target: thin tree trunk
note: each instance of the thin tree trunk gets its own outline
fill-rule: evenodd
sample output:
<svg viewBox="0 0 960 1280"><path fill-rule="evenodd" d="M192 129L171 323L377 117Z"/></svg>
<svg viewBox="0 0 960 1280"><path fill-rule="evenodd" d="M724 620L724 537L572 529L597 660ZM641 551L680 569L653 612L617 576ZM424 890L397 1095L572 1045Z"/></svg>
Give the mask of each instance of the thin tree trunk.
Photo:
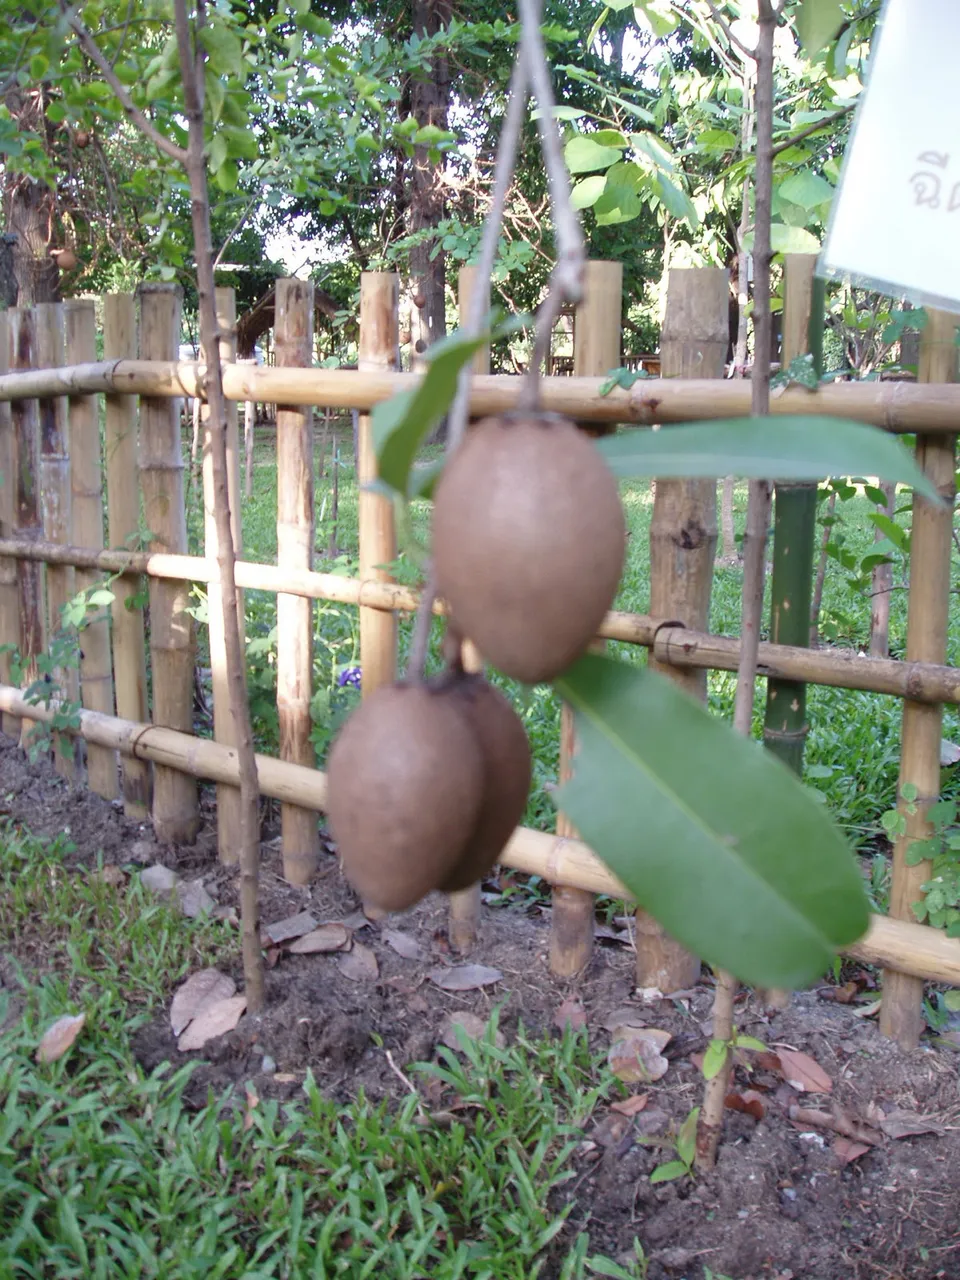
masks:
<svg viewBox="0 0 960 1280"><path fill-rule="evenodd" d="M198 290L201 340L207 356L205 395L210 409L210 443L214 479L215 513L223 620L231 710L234 717L240 782L240 876L243 964L248 1011L255 1013L263 1008L265 996L259 920L259 801L257 772L245 681L244 657L238 622L234 543L230 517L226 439L226 416L216 314L209 200L204 153L203 85L206 56L199 38L194 48L185 0L173 0L188 127L187 172L190 188ZM195 33L198 38L205 19L205 0L198 0Z"/></svg>

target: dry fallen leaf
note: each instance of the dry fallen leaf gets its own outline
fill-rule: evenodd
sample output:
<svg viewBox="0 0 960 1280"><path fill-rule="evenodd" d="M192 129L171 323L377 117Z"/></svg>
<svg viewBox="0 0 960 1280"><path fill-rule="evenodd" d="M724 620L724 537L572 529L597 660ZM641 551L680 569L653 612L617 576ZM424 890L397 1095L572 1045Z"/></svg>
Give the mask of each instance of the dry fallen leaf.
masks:
<svg viewBox="0 0 960 1280"><path fill-rule="evenodd" d="M327 923L295 939L288 948L290 952L298 954L328 953L342 950L350 943L351 934L342 923Z"/></svg>
<svg viewBox="0 0 960 1280"><path fill-rule="evenodd" d="M312 914L306 910L263 927L263 936L270 943L276 945L304 935L316 929L318 923Z"/></svg>
<svg viewBox="0 0 960 1280"><path fill-rule="evenodd" d="M208 1003L183 1032L178 1041L178 1049L183 1052L202 1048L207 1042L234 1029L237 1025L246 1007L246 995L238 995Z"/></svg>
<svg viewBox="0 0 960 1280"><path fill-rule="evenodd" d="M926 1134L942 1134L944 1131L942 1123L936 1118L896 1109L888 1114L882 1116L877 1123L886 1135L893 1139L900 1139L905 1137Z"/></svg>
<svg viewBox="0 0 960 1280"><path fill-rule="evenodd" d="M436 985L445 990L454 991L461 991L478 989L502 980L503 974L497 969L477 964L468 964L451 967L439 966L429 971L428 977Z"/></svg>
<svg viewBox="0 0 960 1280"><path fill-rule="evenodd" d="M53 1063L63 1057L76 1040L85 1023L85 1013L75 1015L65 1015L56 1020L46 1031L42 1037L36 1052L35 1058L38 1063L45 1064Z"/></svg>
<svg viewBox="0 0 960 1280"><path fill-rule="evenodd" d="M645 1094L635 1094L623 1099L618 1099L611 1104L610 1109L626 1117L634 1117L647 1106L649 1095Z"/></svg>
<svg viewBox="0 0 960 1280"><path fill-rule="evenodd" d="M354 932L364 928L370 927L370 921L360 907L347 916L341 922L345 927Z"/></svg>
<svg viewBox="0 0 960 1280"><path fill-rule="evenodd" d="M272 969L276 967L283 949L279 946L271 946L266 947L264 953L265 964L268 969Z"/></svg>
<svg viewBox="0 0 960 1280"><path fill-rule="evenodd" d="M748 1114L759 1122L764 1118L765 1112L764 1100L756 1090L750 1089L742 1092L732 1091L725 1097L725 1104L726 1108Z"/></svg>
<svg viewBox="0 0 960 1280"><path fill-rule="evenodd" d="M107 864L92 873L90 878L103 884L113 886L121 886L126 882L127 876L123 869L115 864Z"/></svg>
<svg viewBox="0 0 960 1280"><path fill-rule="evenodd" d="M383 930L383 939L397 954L404 958L415 961L423 958L423 950L417 940L410 935L399 930L387 928Z"/></svg>
<svg viewBox="0 0 960 1280"><path fill-rule="evenodd" d="M213 967L193 973L176 991L171 1004L170 1019L174 1035L178 1036L208 1005L233 996L237 990L234 980Z"/></svg>
<svg viewBox="0 0 960 1280"><path fill-rule="evenodd" d="M259 1097L252 1085L248 1084L245 1089L246 1099L246 1104L243 1125L243 1131L246 1132L252 1128L254 1123L254 1112L260 1101Z"/></svg>
<svg viewBox="0 0 960 1280"><path fill-rule="evenodd" d="M870 1146L839 1136L832 1144L832 1151L844 1165L852 1163L871 1150Z"/></svg>
<svg viewBox="0 0 960 1280"><path fill-rule="evenodd" d="M355 941L353 947L349 952L342 953L337 960L341 973L350 980L356 982L364 982L377 979L379 975L379 968L376 956L372 949Z"/></svg>
<svg viewBox="0 0 960 1280"><path fill-rule="evenodd" d="M554 1014L553 1022L561 1031L568 1026L575 1030L579 1030L586 1026L587 1018L582 1002L576 995L565 998Z"/></svg>
<svg viewBox="0 0 960 1280"><path fill-rule="evenodd" d="M839 986L829 986L821 988L818 993L820 999L843 1004L850 1004L856 999L860 989L857 983L851 981Z"/></svg>
<svg viewBox="0 0 960 1280"><path fill-rule="evenodd" d="M644 1028L647 1024L647 1019L639 1008L635 1006L623 1006L617 1008L604 1017L602 1024L606 1030L613 1032L620 1027Z"/></svg>
<svg viewBox="0 0 960 1280"><path fill-rule="evenodd" d="M624 1028L625 1034L613 1040L608 1053L608 1064L613 1074L626 1083L651 1083L661 1078L668 1069L668 1062L659 1052L660 1045L644 1034L644 1029Z"/></svg>
<svg viewBox="0 0 960 1280"><path fill-rule="evenodd" d="M178 883L175 887L176 895L179 901L180 909L183 915L189 918L197 918L204 914L208 914L216 907L216 902L206 889L200 879Z"/></svg>
<svg viewBox="0 0 960 1280"><path fill-rule="evenodd" d="M591 1134L591 1140L599 1146L610 1148L614 1148L618 1146L631 1126L630 1119L621 1113L615 1113L611 1111L596 1124Z"/></svg>
<svg viewBox="0 0 960 1280"><path fill-rule="evenodd" d="M440 1039L443 1044L457 1052L462 1048L457 1033L458 1026L471 1039L481 1039L484 1035L488 1025L487 1021L478 1015L468 1011L453 1011L447 1015L442 1025ZM505 1040L502 1033L497 1029L494 1043L500 1048L505 1047Z"/></svg>
<svg viewBox="0 0 960 1280"><path fill-rule="evenodd" d="M872 1017L878 1013L882 1002L880 999L876 999L853 1010L855 1016L862 1019Z"/></svg>
<svg viewBox="0 0 960 1280"><path fill-rule="evenodd" d="M794 1088L801 1092L830 1093L832 1089L832 1080L813 1058L800 1051L778 1048L776 1052L783 1078Z"/></svg>
<svg viewBox="0 0 960 1280"><path fill-rule="evenodd" d="M285 1072L278 1072L273 1075L273 1080L278 1083L292 1083L296 1082L298 1078L295 1073Z"/></svg>

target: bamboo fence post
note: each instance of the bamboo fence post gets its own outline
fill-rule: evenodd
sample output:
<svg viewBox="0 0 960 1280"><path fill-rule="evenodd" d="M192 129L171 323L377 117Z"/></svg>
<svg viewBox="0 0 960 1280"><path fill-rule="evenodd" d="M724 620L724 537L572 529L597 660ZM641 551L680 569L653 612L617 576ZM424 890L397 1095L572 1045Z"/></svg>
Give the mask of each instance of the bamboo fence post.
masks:
<svg viewBox="0 0 960 1280"><path fill-rule="evenodd" d="M775 486L775 513L772 561L770 638L772 642L802 647L809 645L818 485L814 482L777 482ZM817 255L786 255L781 367L786 369L792 361L811 350L818 375L822 369L822 346L824 281L813 281ZM798 776L802 775L805 743L809 728L806 717L806 686L801 682L769 679L767 687L763 744Z"/></svg>
<svg viewBox="0 0 960 1280"><path fill-rule="evenodd" d="M359 571L361 578L390 582L389 570L379 567L395 561L397 550L393 505L388 498L365 489L377 476L377 463L370 416L361 413L358 428ZM361 278L358 372L365 373L396 371L399 366L399 278L395 273L363 272ZM360 607L360 647L362 694L366 696L395 679L397 672L397 626L395 616Z"/></svg>
<svg viewBox="0 0 960 1280"><path fill-rule="evenodd" d="M246 498L251 498L253 494L254 442L256 415L256 401L247 398L244 402L244 430L243 439L245 480L244 493ZM256 366L256 357L236 359L237 365Z"/></svg>
<svg viewBox="0 0 960 1280"><path fill-rule="evenodd" d="M453 948L462 955L468 953L476 944L481 913L481 881L449 895L448 937ZM477 283L477 268L473 266L460 267L458 278L458 307L461 328L465 325L469 313L472 295ZM461 658L465 671L482 672L484 668L483 659L471 641L463 641ZM473 375L484 375L490 373L490 350L485 344L473 357L470 368Z"/></svg>
<svg viewBox="0 0 960 1280"><path fill-rule="evenodd" d="M39 400L40 435L40 497L45 540L60 545L70 542L72 535L72 503L68 430L65 401L61 396L43 397ZM64 312L61 303L44 303L36 305L37 361L42 368L59 368L64 366ZM63 631L62 610L74 597L75 570L71 566L47 565L46 576L48 642ZM72 779L76 776L76 743L66 736L53 734L53 766L61 776ZM76 703L79 691L76 667L57 666L54 677L68 703Z"/></svg>
<svg viewBox="0 0 960 1280"><path fill-rule="evenodd" d="M947 643L955 481L955 436L919 434L916 443L916 459L946 501L940 507L914 493L906 656L907 661L945 662ZM942 705L904 700L898 805L905 818L905 832L895 840L889 914L898 920L915 920L913 905L923 899L922 884L931 878L931 863L927 860L908 866L907 857L913 843L931 838L935 833L925 814L939 798ZM884 969L879 1030L907 1049L917 1045L923 1026L923 979ZM958 374L957 317L928 308L928 323L921 332L919 377L922 382L954 383ZM908 786L916 788L916 804L903 801L903 789Z"/></svg>
<svg viewBox="0 0 960 1280"><path fill-rule="evenodd" d="M675 620L694 630L707 630L717 541L717 485L715 480L657 478L650 532L650 612L657 621ZM665 317L661 341L661 368L664 379L702 378L723 379L729 335L729 283L727 270L717 268L669 270ZM700 960L667 936L655 919L640 908L636 914L636 980L639 988L657 988L664 992L689 988L699 979ZM696 698L706 701L706 672L680 669L660 663L652 653L648 664Z"/></svg>
<svg viewBox="0 0 960 1280"><path fill-rule="evenodd" d="M874 566L871 576L872 602L869 656L885 658L889 656L889 632L891 593L893 585L893 564L888 560ZM891 482L882 482L880 486L885 498L885 503L877 509L890 518L894 519L896 504L896 485ZM879 525L875 530L874 541L879 542L885 535Z"/></svg>
<svg viewBox="0 0 960 1280"><path fill-rule="evenodd" d="M12 433L11 475L14 485L15 519L18 537L30 542L42 542L44 533L40 502L40 420L38 399L32 398L11 401ZM18 639L23 686L29 686L38 677L37 656L46 651L45 566L38 562L19 560L17 566L19 609ZM32 308L21 308L9 311L9 360L11 371L37 368L37 348L36 311ZM20 744L27 746L34 721L28 718L20 718Z"/></svg>
<svg viewBox="0 0 960 1280"><path fill-rule="evenodd" d="M585 265L582 298L575 311L573 365L575 377L601 375L619 365L621 347L622 263L590 260ZM550 971L558 977L572 977L584 969L591 958L594 936L595 895L564 885L555 885L552 890L552 902L549 959ZM569 779L576 747L573 712L567 704L561 704L558 780L561 785ZM556 828L558 836L575 838L577 833L565 814L558 812ZM592 435L604 434L596 425L582 422L577 425Z"/></svg>
<svg viewBox="0 0 960 1280"><path fill-rule="evenodd" d="M187 544L179 400L142 397L140 410L139 467L145 519L151 551L186 552ZM188 584L150 580L150 657L152 673L153 723L191 733L193 728L195 639ZM167 843L193 843L199 827L199 807L196 781L165 766L155 766L152 813L156 838ZM149 284L141 286L140 358L161 360L175 358L180 338L182 292L177 285Z"/></svg>
<svg viewBox="0 0 960 1280"><path fill-rule="evenodd" d="M138 481L138 436L137 405L134 396L110 393L105 396L105 451L107 480L108 542L113 548L129 548L140 532L140 487ZM117 716L138 723L148 720L145 630L142 604L134 603L145 587L142 579L118 577L113 584L114 598L112 606L113 660ZM121 360L135 357L137 350L136 300L132 294L113 294L104 296L103 358ZM151 766L148 761L124 754L121 759L121 786L125 815L133 820L149 817L152 784Z"/></svg>
<svg viewBox="0 0 960 1280"><path fill-rule="evenodd" d="M13 430L10 402L4 400L0 405L0 533L5 539L14 536L16 529L16 492L14 467ZM0 561L0 645L17 647L19 643L20 613L19 591L17 581L17 561L11 557L2 557ZM0 376L9 369L9 311L0 311ZM20 721L10 713L1 713L0 724L4 733L13 738L19 738ZM0 654L0 682L11 685L12 654L10 650L2 650Z"/></svg>
<svg viewBox="0 0 960 1280"><path fill-rule="evenodd" d="M277 503L277 564L285 568L311 569L314 529L313 410L279 404L276 413ZM316 765L310 718L313 652L313 603L294 596L282 594L277 597L277 696L281 759L302 765ZM313 284L290 278L276 281L275 338L276 364L282 368L309 366L312 360L314 309ZM319 861L319 826L316 812L286 803L281 808L283 875L290 884L305 885L312 879Z"/></svg>
<svg viewBox="0 0 960 1280"><path fill-rule="evenodd" d="M72 541L79 546L102 551L104 543L100 435L97 402L93 396L71 396L67 402L72 484ZM100 610L82 629L80 664L81 702L86 709L112 715L115 710L108 613ZM96 315L93 300L77 300L64 303L65 340L66 360L71 364L95 360L96 351ZM87 780L91 790L107 799L115 799L119 794L117 753L91 743L86 752ZM76 569L75 590L88 591L103 579L95 570Z"/></svg>
<svg viewBox="0 0 960 1280"><path fill-rule="evenodd" d="M220 584L211 581L208 585L208 625L215 741L231 746L237 745L227 673ZM237 789L221 784L217 786L217 837L220 862L233 865L238 861L241 840L240 798ZM240 473L237 404L228 402L226 408L228 487L232 534L237 558L242 556ZM202 481L204 508L204 551L207 560L216 561L218 557L214 481L210 434L210 409L205 401L200 411L203 428ZM236 308L233 288L217 288L215 294L221 360L227 363L234 361L236 351ZM241 643L245 633L242 591L237 596Z"/></svg>

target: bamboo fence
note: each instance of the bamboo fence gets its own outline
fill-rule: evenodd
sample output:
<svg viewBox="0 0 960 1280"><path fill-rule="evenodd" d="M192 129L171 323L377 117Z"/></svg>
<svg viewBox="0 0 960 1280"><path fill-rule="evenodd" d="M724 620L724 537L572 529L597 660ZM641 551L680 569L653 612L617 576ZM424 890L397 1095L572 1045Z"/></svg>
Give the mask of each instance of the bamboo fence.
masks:
<svg viewBox="0 0 960 1280"><path fill-rule="evenodd" d="M47 321L30 307L0 315L0 463L13 482L0 488L0 643L19 646L28 673L46 644L45 576L67 570L85 587L108 575L115 595L111 621L95 616L81 670L79 736L87 745L87 784L108 796L120 760L125 811L140 818L150 813L160 838L189 842L197 827L196 778L217 783L225 825L238 775L219 683L214 679L214 741L195 736L193 723L194 635L187 604L190 584L206 584L215 600L219 578L208 529L204 557L187 556L178 400L202 392L203 365L170 360L178 335L180 295L166 286L142 289L139 349L134 297L120 294L104 299L104 361L94 362L91 306L73 303ZM309 369L283 360L310 362L301 316L277 368L228 364L225 376L230 400L278 403L278 432L294 443L278 487L278 565L237 562L237 587L273 592L289 611L290 654L310 654L310 601L321 600L357 605L361 609L363 682L391 679L396 669L396 617L417 609L419 593L388 578L397 543L383 505L365 504L361 518L361 575L355 579L312 571L312 468L307 437L311 406L368 410L414 379L394 372L397 330L395 276L365 278L361 343L365 366L354 372ZM906 843L927 833L925 806L938 790L941 706L960 705L960 672L945 664L945 628L951 531L950 514L916 499L907 661L869 657L848 651L769 643L760 645L760 677L880 692L904 700L904 750L900 783L917 786L922 801L895 853L893 913L878 918L849 954L885 968L883 1029L907 1044L918 1035L923 979L960 983L960 942L913 920L911 908L926 870L906 867ZM925 384L887 383L837 385L810 392L792 387L775 399L774 412L828 413L872 422L894 432L917 432L919 459L945 494L952 484L954 437L960 404L950 323L943 320L925 337ZM587 422L652 424L748 412L750 385L709 379L703 375L714 307L680 306L690 332L666 330L667 370L683 375L600 396L600 376L545 379L546 404ZM609 613L596 637L644 646L653 662L683 684L700 687L704 670L736 670L740 642L706 631L709 574L689 590L689 601L670 596L667 570L656 570L651 614ZM301 744L309 726L309 659L287 663L292 676L277 691L298 714L298 749L283 760L257 757L262 792L303 817L306 835L286 872L302 883L325 800L325 778ZM565 890L582 925L598 892L626 897L625 889L567 827L555 835L519 829L501 860ZM0 717L7 732L54 715L11 686L8 663L0 665ZM52 482L66 474L73 518L45 535L39 487L42 457ZM512 406L519 380L476 372L471 402L474 416ZM65 314L69 366L38 369L38 321L62 328ZM478 894L470 889L451 902L451 929L465 947L475 941ZM568 946L550 947L570 973L590 954L585 925ZM151 690L145 674L142 583L150 584ZM234 514L239 510L239 451L234 418L230 489ZM104 455L95 450L96 399L105 396ZM366 426L360 439L365 479L376 474ZM599 273L599 293L605 318L611 310L611 273ZM218 298L226 344L232 331L231 298ZM710 505L688 504L709 535ZM212 669L222 658L222 637L210 632ZM106 472L108 531L104 540L101 487ZM290 282L289 299L296 310L303 287ZM593 333L585 310L579 332ZM593 365L617 361L612 349ZM278 329L284 334L284 308L278 304ZM573 746L568 725L565 761Z"/></svg>

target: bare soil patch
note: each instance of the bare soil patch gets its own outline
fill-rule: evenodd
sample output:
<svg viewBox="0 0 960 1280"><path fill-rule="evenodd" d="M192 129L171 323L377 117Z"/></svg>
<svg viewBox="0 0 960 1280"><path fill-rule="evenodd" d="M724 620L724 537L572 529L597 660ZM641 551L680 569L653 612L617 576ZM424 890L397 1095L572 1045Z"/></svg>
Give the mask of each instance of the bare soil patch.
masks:
<svg viewBox="0 0 960 1280"><path fill-rule="evenodd" d="M166 1060L198 1059L191 1097L199 1104L213 1091L252 1084L260 1096L295 1101L308 1068L328 1095L346 1103L362 1088L370 1099L397 1099L417 1077L410 1066L433 1057L452 1011L487 1017L497 1005L508 1042L522 1023L529 1034L558 1034L557 1009L575 992L580 998L592 1047L608 1048L613 1011L630 1008L638 1022L670 1032L667 1073L653 1084L629 1086L648 1095L643 1111L625 1118L601 1104L587 1124L565 1195L574 1202L565 1237L588 1229L592 1249L626 1260L637 1237L650 1258L649 1279L724 1277L743 1280L960 1280L960 1095L955 1052L928 1044L908 1054L883 1039L857 1006L827 999L829 988L795 995L786 1011L767 1010L753 994L738 1007L738 1028L773 1048L796 1049L812 1057L831 1080L830 1093L797 1093L769 1063L749 1054L737 1072L736 1091L756 1090L755 1115L729 1109L718 1169L709 1177L652 1185L648 1175L675 1154L670 1140L701 1095L702 1078L691 1056L703 1052L709 1040L712 991L707 980L684 997L646 1003L635 993L630 942L601 942L589 969L575 984L553 980L547 967L548 912L536 904L507 906L492 882L478 946L469 960L501 971L501 980L476 990L444 991L428 974L459 962L446 941L444 902L436 895L405 914L378 923L365 921L330 852L312 886L296 890L282 881L273 814L267 809L264 824L263 925L306 910L320 923L345 920L354 937L376 957L376 975L343 970L341 954L280 954L268 975L268 1010L193 1054L179 1054L166 1011L135 1034L134 1050L147 1070ZM238 905L234 873L217 863L212 790L203 792L207 821L195 847L159 847L147 825L126 821L120 808L67 783L44 762L32 766L18 748L0 738L0 810L42 837L68 836L75 849L63 855L66 866L82 875L100 860L130 869L156 861L203 885L222 908ZM860 1125L897 1113L925 1117L935 1131L898 1138L885 1136L849 1163L837 1151L837 1131L790 1116L797 1105ZM28 948L32 967L43 961L34 939L1 939L4 952ZM426 1106L441 1109L446 1100L419 1080ZM400 931L402 955L386 930ZM240 980L239 946L231 977Z"/></svg>

